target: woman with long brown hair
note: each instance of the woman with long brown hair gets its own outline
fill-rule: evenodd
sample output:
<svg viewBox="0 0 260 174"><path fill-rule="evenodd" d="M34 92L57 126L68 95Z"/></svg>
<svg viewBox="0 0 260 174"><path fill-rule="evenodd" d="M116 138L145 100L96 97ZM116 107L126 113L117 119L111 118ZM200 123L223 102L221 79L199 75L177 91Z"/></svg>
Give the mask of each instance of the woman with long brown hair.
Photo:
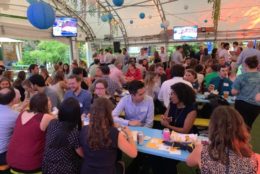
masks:
<svg viewBox="0 0 260 174"><path fill-rule="evenodd" d="M250 135L244 122L242 117L233 107L227 106L221 106L216 108L212 114L209 126L209 138L210 144L208 145L197 144L195 148L185 162L190 166L199 166L202 174L209 173L215 174L224 173L246 173L255 174L257 171L257 160L251 147L249 143Z"/></svg>
<svg viewBox="0 0 260 174"><path fill-rule="evenodd" d="M111 102L105 98L101 97L96 99L95 99L93 104L91 108L89 125L84 126L80 134L80 143L83 149L84 155L84 161L81 170L82 174L88 173L103 174L115 174L116 170L116 166L117 150L118 148L126 154L131 157L137 157L137 151L136 147L131 131L127 128L123 128L121 133L114 126L113 118L111 114L112 110ZM126 139L124 135L126 135Z"/></svg>

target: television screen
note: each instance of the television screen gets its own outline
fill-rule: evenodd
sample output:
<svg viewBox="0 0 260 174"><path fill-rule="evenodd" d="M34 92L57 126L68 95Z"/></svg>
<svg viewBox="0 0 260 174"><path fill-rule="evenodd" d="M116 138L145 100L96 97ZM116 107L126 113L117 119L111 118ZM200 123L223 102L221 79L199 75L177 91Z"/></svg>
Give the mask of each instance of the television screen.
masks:
<svg viewBox="0 0 260 174"><path fill-rule="evenodd" d="M76 37L77 35L77 18L65 17L56 17L55 21L53 25L53 36L57 36L70 37Z"/></svg>
<svg viewBox="0 0 260 174"><path fill-rule="evenodd" d="M176 40L196 40L197 38L197 33L198 27L196 26L185 26L187 27L183 26L185 27L174 27L173 32L173 39Z"/></svg>

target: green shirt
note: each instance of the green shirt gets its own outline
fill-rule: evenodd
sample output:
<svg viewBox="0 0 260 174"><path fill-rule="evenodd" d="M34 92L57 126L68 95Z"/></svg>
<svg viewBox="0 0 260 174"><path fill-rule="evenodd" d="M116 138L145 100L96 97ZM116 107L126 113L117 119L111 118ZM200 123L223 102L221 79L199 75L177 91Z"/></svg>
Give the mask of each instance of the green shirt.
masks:
<svg viewBox="0 0 260 174"><path fill-rule="evenodd" d="M211 80L216 77L218 77L218 72L212 72L208 74L207 74L204 79L206 87L207 89L209 85Z"/></svg>

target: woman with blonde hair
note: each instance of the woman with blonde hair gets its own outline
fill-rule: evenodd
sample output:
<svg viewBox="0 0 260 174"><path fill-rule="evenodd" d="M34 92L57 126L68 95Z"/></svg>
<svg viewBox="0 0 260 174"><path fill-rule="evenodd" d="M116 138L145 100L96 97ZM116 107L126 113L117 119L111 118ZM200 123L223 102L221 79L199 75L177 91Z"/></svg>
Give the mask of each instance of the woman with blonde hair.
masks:
<svg viewBox="0 0 260 174"><path fill-rule="evenodd" d="M190 166L199 166L202 174L211 173L211 174L228 173L230 174L241 173L255 174L257 171L257 160L249 142L250 140L250 135L242 117L233 107L227 106L220 106L216 108L212 114L209 126L209 145L197 144L195 148L191 154L187 157L186 163Z"/></svg>
<svg viewBox="0 0 260 174"><path fill-rule="evenodd" d="M160 82L158 77L155 72L147 72L145 78L145 82L144 80L146 90L146 94L150 96L154 99L156 99L158 95L160 88Z"/></svg>

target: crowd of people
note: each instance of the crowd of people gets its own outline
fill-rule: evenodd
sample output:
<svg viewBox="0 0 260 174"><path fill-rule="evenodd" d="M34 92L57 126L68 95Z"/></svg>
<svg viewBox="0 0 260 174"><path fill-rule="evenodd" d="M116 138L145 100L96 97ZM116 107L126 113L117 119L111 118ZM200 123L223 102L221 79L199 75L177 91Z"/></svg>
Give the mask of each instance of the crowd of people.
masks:
<svg viewBox="0 0 260 174"><path fill-rule="evenodd" d="M249 41L246 48L242 48L237 41L233 43L233 51L229 51L229 43L221 43L221 47L213 49L212 54L208 54L207 48L200 47L199 52L186 56L183 52L183 46L177 46L176 50L169 57L164 47L154 53L152 58L148 56L145 48L141 49L138 57L130 57L125 49L114 55L108 50L93 54L93 63L87 68L85 61L73 61L71 65L60 62L54 65L54 71L50 74L46 68L33 63L29 67L28 72L20 71L15 79L12 71L0 65L0 171L15 173L43 173L50 174L63 173L74 174L81 173L114 174L124 170L122 162L122 152L133 158L137 157L148 158L137 151L133 136L128 126L140 126L152 128L155 115L161 114L161 126L180 133L199 133L194 123L199 114L196 99L196 94L208 92L220 97L224 95L236 96L234 106L221 106L215 109L212 114L209 127L209 144L198 144L187 160L188 166L197 166L201 168L202 173L234 173L238 170L244 173L256 173L258 166L256 158L249 143L250 131L255 120L260 112L260 51L253 47L253 42ZM165 170L159 173L171 173L176 170L176 162L163 160ZM238 65L242 65L241 74L237 75ZM154 173L158 173L152 166Z"/></svg>

